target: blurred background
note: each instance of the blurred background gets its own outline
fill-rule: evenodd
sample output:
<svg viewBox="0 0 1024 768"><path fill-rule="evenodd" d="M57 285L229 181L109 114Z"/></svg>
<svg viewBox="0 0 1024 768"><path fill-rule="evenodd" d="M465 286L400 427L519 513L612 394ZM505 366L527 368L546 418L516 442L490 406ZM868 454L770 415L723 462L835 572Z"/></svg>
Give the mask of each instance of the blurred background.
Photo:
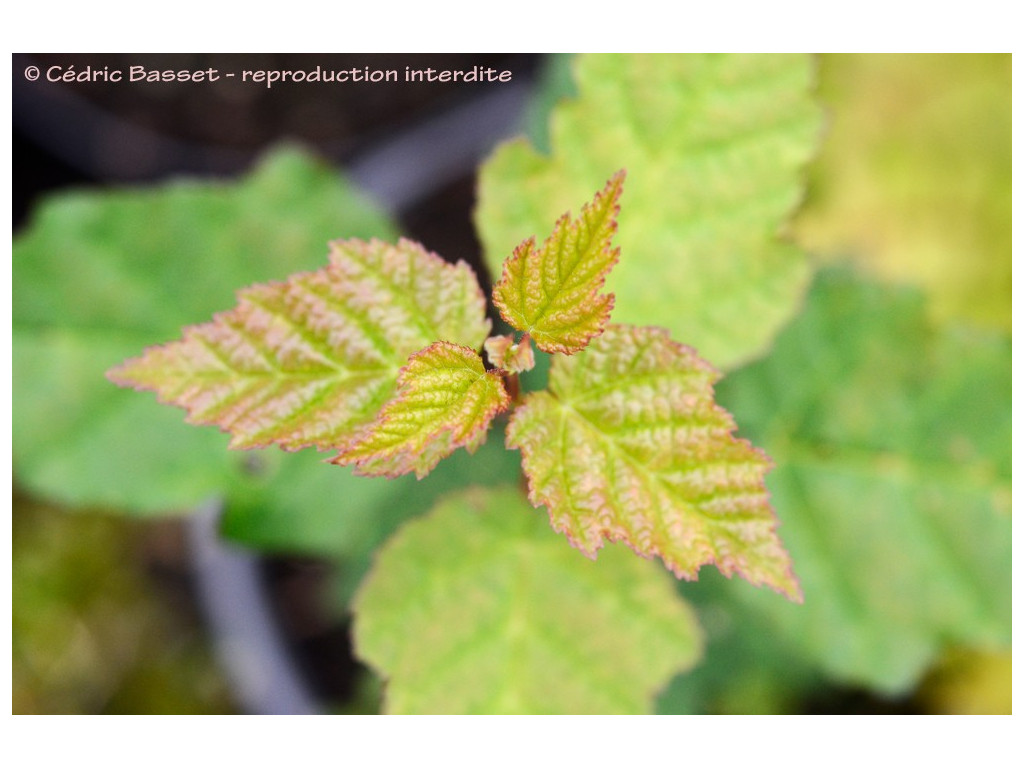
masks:
<svg viewBox="0 0 1024 768"><path fill-rule="evenodd" d="M498 141L528 129L538 136L548 108L571 90L568 57L529 55L46 55L14 56L13 206L16 238L30 227L41 200L55 191L155 184L185 175L213 179L234 179L282 139L298 141L347 173L354 185L405 234L437 251L468 260L483 273L472 223L476 167ZM345 621L323 606L336 574L328 563L317 557L248 558L244 553L209 551L202 527L181 517L139 519L118 515L98 504L55 503L40 482L23 483L16 457L13 497L13 708L16 713L215 713L259 710L261 698L218 662L214 638L233 629L210 625L209 572L237 567L266 587L269 614L285 629L283 640L300 684L296 706L358 712L374 712L379 692L371 676L350 656ZM1010 332L1010 55L828 55L820 57L820 96L828 111L828 132L818 159L809 170L808 200L793 225L793 235L822 262L851 261L884 280L921 286L928 292L934 317ZM29 66L119 69L138 64L154 69L436 68L492 67L514 73L509 84L425 83L319 85L280 82L270 89L222 82L209 85L29 82L17 75ZM860 688L823 682L788 706L802 712L1010 712L1010 653L958 650L948 653L912 693L888 698ZM755 710L756 690L740 702L720 698L711 711Z"/></svg>

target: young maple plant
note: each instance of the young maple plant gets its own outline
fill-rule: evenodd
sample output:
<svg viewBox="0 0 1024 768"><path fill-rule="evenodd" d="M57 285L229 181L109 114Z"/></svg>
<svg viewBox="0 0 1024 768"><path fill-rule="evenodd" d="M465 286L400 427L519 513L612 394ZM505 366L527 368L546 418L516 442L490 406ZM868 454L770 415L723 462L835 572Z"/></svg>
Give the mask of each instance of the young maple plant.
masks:
<svg viewBox="0 0 1024 768"><path fill-rule="evenodd" d="M763 452L736 436L732 415L713 401L717 370L662 329L609 323L615 296L601 291L620 254L612 244L626 172L619 171L574 220L565 213L541 246L532 237L515 248L493 290L493 303L518 335L491 336L485 295L467 263L450 264L413 241L334 241L326 268L240 291L238 306L186 330L181 340L153 348L107 373L116 384L155 391L161 401L186 408L190 423L216 425L231 434L231 448L248 449L276 444L289 451L309 447L337 452L331 463L353 466L356 474L394 476L412 472L421 478L461 446L472 452L481 445L494 418L508 410L507 447L520 450L532 504L547 507L552 527L592 558L606 541L622 541L644 557L658 556L678 578L693 579L705 563L802 601L763 480L772 463ZM518 375L534 367L534 345L553 356L547 390L520 394Z"/></svg>

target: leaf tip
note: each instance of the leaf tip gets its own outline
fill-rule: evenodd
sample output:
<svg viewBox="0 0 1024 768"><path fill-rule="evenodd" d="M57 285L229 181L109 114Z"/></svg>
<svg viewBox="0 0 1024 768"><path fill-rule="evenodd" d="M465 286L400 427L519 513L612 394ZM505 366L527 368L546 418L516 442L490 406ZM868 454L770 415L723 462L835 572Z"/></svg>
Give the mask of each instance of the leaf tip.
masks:
<svg viewBox="0 0 1024 768"><path fill-rule="evenodd" d="M616 229L619 203L626 171L621 169L583 206L575 219L566 211L557 220L553 230L539 247L533 237L523 240L504 263L501 278L494 286L493 298L504 319L515 328L531 335L541 350L571 355L581 350L603 332L609 321L614 304L614 293L601 293L609 273L619 260L620 249L611 245Z"/></svg>
<svg viewBox="0 0 1024 768"><path fill-rule="evenodd" d="M165 397L161 385L163 381L159 371L166 365L166 360L173 359L177 342L169 342L165 344L151 346L144 349L141 355L127 359L107 370L104 375L106 379L117 386L143 392L155 392L160 402L175 405L172 399Z"/></svg>
<svg viewBox="0 0 1024 768"><path fill-rule="evenodd" d="M104 375L106 379L117 386L127 388L137 388L136 380L132 378L131 371L138 358L132 358L116 365L107 370Z"/></svg>
<svg viewBox="0 0 1024 768"><path fill-rule="evenodd" d="M789 562L784 572L780 574L778 578L774 579L765 579L759 582L752 582L756 586L764 586L785 597L793 603L801 605L804 603L804 594L798 578L793 571L791 564Z"/></svg>

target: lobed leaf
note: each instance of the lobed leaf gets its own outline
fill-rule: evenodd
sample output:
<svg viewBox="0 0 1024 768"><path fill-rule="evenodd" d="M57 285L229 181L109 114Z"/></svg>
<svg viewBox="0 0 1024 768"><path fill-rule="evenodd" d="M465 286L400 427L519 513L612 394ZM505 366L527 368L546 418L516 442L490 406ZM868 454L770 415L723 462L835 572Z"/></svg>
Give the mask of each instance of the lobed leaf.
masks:
<svg viewBox="0 0 1024 768"><path fill-rule="evenodd" d="M726 575L737 573L757 585L765 584L797 601L802 597L788 556L776 534L777 521L763 481L771 462L764 453L732 435L735 425L729 413L714 403L712 384L719 374L690 348L676 343L661 329L613 325L586 350L573 358L555 358L550 373L550 392L532 393L508 424L508 446L521 449L533 504L547 506L553 527L592 558L605 541L623 541L643 556L659 556L678 577L694 578L702 565L713 562Z"/></svg>
<svg viewBox="0 0 1024 768"><path fill-rule="evenodd" d="M532 337L542 351L573 354L586 346L592 338L602 332L615 302L613 294L599 294L607 275L618 259L619 251L611 247L625 172L620 171L583 207L580 217L571 221L568 212L559 218L552 233L538 250L533 236L522 242L504 263L502 275L493 290L494 301L506 322Z"/></svg>
<svg viewBox="0 0 1024 768"><path fill-rule="evenodd" d="M371 423L394 390L396 377L411 353L438 339L479 346L490 328L484 314L485 300L472 270L464 263L450 265L418 244L404 239L392 246L381 241L333 241L328 268L291 276L286 282L257 285L241 291L237 308L217 315L212 322L187 329L182 340L152 349L108 374L117 383L155 391L162 401L186 408L192 423L217 425L232 434L231 448L252 448L275 443L289 450L312 446L325 450L346 445Z"/></svg>
<svg viewBox="0 0 1024 768"><path fill-rule="evenodd" d="M865 283L846 270L824 272L812 289L805 313L780 336L772 356L728 377L719 387L719 397L779 463L768 484L787 533L787 542L808 600L798 611L732 584L736 594L768 619L772 631L834 678L895 694L909 690L946 645L986 648L1007 647L1011 634L1011 355L1009 339L973 331L936 332L928 325L925 304L917 292Z"/></svg>
<svg viewBox="0 0 1024 768"><path fill-rule="evenodd" d="M385 475L393 477L415 471L417 477L422 478L443 458L464 445L472 454L485 439L488 426L495 416L507 409L511 401L499 371L484 371L482 359L474 350L446 342L437 342L411 356L398 378L398 390L360 437L344 447L333 462L339 464L355 464L357 474L373 476Z"/></svg>
<svg viewBox="0 0 1024 768"><path fill-rule="evenodd" d="M617 241L626 257L607 279L616 300L613 321L666 327L719 367L728 369L759 355L797 309L810 277L804 253L779 237L803 193L802 170L817 147L822 115L811 96L814 62L806 55L673 54L581 55L574 62L579 96L559 102L551 114L551 153L542 155L521 139L502 145L481 169L476 224L492 274L500 274L505 257L525 235L547 233L550 222L605 181L611 168L629 168L630 203L618 219Z"/></svg>
<svg viewBox="0 0 1024 768"><path fill-rule="evenodd" d="M425 517L408 523L382 548L354 603L354 637L357 654L387 678L385 708L388 713L447 713L534 714L641 713L652 710L654 693L676 672L692 667L701 652L701 634L691 608L677 596L666 573L616 547L595 563L579 557L553 535L542 516L533 511L519 492L510 489L474 490L447 498Z"/></svg>

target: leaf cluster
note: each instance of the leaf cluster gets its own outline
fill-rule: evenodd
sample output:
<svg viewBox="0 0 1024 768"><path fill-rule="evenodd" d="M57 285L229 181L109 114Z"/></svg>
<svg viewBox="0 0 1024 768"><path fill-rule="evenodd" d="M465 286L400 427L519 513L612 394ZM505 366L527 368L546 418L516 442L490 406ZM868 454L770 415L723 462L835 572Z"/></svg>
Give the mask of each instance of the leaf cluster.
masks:
<svg viewBox="0 0 1024 768"><path fill-rule="evenodd" d="M658 711L783 711L809 690L844 683L895 696L911 690L951 645L996 651L1009 644L1010 346L1001 335L934 323L933 304L916 291L879 284L848 268L813 273L808 258L782 235L803 189L801 170L817 147L822 119L810 94L816 65L806 56L612 56L573 59L574 96L549 92L548 142L507 142L481 168L476 223L496 285L488 298L468 265L448 262L406 239L333 171L292 150L277 151L237 185L180 182L155 190L66 195L46 203L14 247L15 474L21 487L72 505L103 505L141 514L186 511L213 493L224 500L223 535L259 550L324 555L337 567L334 595L340 611L353 610L356 652L388 681L384 707L391 712L625 712ZM110 377L187 409L189 421L224 429L189 429L172 410L109 386ZM824 186L837 159L858 156L830 144L813 177ZM846 231L825 216L828 200L812 202L810 232ZM487 298L510 327L492 334ZM976 284L997 280L978 259ZM825 60L826 86L842 70ZM806 602L785 601L757 584Z"/></svg>
<svg viewBox="0 0 1024 768"><path fill-rule="evenodd" d="M532 503L547 507L553 527L592 558L605 541L623 541L643 556L659 556L678 577L693 578L707 562L799 599L799 588L775 529L777 523L763 484L768 458L734 435L735 423L714 401L711 385L718 374L691 349L671 341L663 330L607 324L615 298L601 289L620 252L612 244L626 173L618 172L574 218L563 214L541 246L527 238L512 252L492 293L503 317L522 337L489 337L482 291L467 264L449 264L414 242L334 241L328 267L240 291L238 307L186 331L182 340L157 347L111 371L110 379L122 385L155 391L161 401L186 408L192 423L217 425L232 435L230 448L254 448L274 443L291 450L307 447L337 451L332 463L354 466L357 475L394 477L412 472L421 478L459 447L475 452L495 417L515 406L508 428L508 447L521 450ZM551 370L551 387L513 404L514 379L532 362L532 339L543 352L560 353ZM495 368L486 369L478 350L484 345Z"/></svg>

